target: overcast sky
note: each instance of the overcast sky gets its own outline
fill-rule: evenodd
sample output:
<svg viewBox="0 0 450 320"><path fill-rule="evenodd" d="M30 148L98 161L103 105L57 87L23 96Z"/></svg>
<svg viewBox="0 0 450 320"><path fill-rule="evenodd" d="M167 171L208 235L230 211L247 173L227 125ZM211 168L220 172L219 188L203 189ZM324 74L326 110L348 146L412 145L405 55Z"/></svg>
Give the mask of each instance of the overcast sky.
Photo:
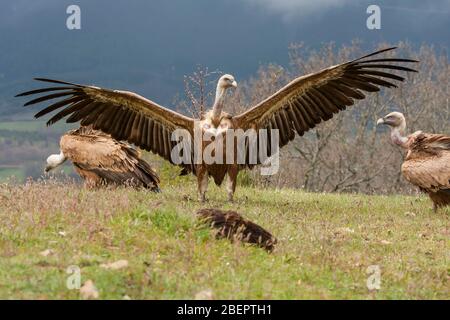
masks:
<svg viewBox="0 0 450 320"><path fill-rule="evenodd" d="M19 90L32 87L31 77L42 76L133 90L145 95L154 100L170 106L173 96L182 91L183 74L192 72L197 64L234 74L238 79L244 79L255 73L259 65L271 62L286 65L288 60L287 48L290 43L303 42L313 49L325 42L334 41L338 44L347 43L356 38L362 39L368 48L381 41L396 42L400 40L408 40L416 44L426 43L450 47L450 0L359 1L351 0L145 0L70 0L2 0L0 15L0 100L11 102L10 97ZM82 26L81 30L67 30L66 25L66 8L71 4L80 5ZM381 7L381 30L370 30L366 28L367 8L372 3Z"/></svg>

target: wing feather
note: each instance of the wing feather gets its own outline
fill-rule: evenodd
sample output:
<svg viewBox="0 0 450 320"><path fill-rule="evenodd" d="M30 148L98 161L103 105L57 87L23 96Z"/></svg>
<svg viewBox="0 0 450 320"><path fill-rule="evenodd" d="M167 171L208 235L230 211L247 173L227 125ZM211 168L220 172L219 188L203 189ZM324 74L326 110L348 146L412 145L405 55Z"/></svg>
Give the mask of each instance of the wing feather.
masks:
<svg viewBox="0 0 450 320"><path fill-rule="evenodd" d="M114 183L119 185L128 184L139 187L158 189L159 179L156 173L147 162L140 158L139 153L128 144L115 140L109 135L89 127L82 127L77 130L72 131L66 134L61 138L60 145L62 151L75 166L83 170L95 173L107 183Z"/></svg>
<svg viewBox="0 0 450 320"><path fill-rule="evenodd" d="M16 96L31 96L37 94L45 94L24 104L28 106L54 99L63 98L38 112L34 117L38 118L44 116L56 110L58 112L47 121L48 126L66 117L69 123L81 121L82 126L92 125L95 129L99 129L111 135L115 139L127 141L145 149L150 150L170 161L170 152L167 152L168 143L166 135L170 135L175 129L186 129L192 134L194 119L185 116L159 105L152 101L131 92L105 89L97 87L77 84L56 80L40 78L35 80L64 85L60 87L52 87L34 90L22 93Z"/></svg>
<svg viewBox="0 0 450 320"><path fill-rule="evenodd" d="M438 134L430 134L420 133L411 144L407 157L402 165L402 172L406 180L426 191L436 192L440 190L445 190L450 189L450 137Z"/></svg>
<svg viewBox="0 0 450 320"><path fill-rule="evenodd" d="M393 81L403 81L404 78L390 72L416 72L418 71L398 64L413 63L419 62L411 59L384 58L368 59L368 58L396 48L386 48L351 61L347 62L313 73L297 78L263 101L234 118L237 127L245 129L254 128L260 129L265 128L280 129L280 148L295 137L294 131L301 135L322 122L331 119L335 114L349 106L353 105L355 101L365 99L365 92L379 92L381 87L394 88L398 86Z"/></svg>

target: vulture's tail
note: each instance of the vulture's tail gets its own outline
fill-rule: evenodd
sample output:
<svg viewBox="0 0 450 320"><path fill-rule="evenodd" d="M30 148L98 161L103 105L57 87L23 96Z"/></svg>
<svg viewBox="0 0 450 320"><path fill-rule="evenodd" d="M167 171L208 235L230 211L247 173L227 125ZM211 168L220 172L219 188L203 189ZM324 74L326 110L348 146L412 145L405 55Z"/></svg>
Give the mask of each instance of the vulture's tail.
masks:
<svg viewBox="0 0 450 320"><path fill-rule="evenodd" d="M139 163L134 171L121 171L104 169L96 168L90 170L99 176L104 184L122 185L129 186L136 188L145 188L157 193L161 192L160 188L159 188L156 174L152 171L145 169Z"/></svg>
<svg viewBox="0 0 450 320"><path fill-rule="evenodd" d="M160 181L158 176L151 166L144 160L140 157L139 159L135 173L140 179L144 187L160 194L161 190L159 186Z"/></svg>
<svg viewBox="0 0 450 320"><path fill-rule="evenodd" d="M94 170L102 179L109 183L120 185L126 185L137 188L145 188L158 193L162 191L159 187L160 180L157 174L148 162L141 158L138 151L127 145L123 145L123 150L126 152L128 160L130 164L124 171L100 169L100 168Z"/></svg>

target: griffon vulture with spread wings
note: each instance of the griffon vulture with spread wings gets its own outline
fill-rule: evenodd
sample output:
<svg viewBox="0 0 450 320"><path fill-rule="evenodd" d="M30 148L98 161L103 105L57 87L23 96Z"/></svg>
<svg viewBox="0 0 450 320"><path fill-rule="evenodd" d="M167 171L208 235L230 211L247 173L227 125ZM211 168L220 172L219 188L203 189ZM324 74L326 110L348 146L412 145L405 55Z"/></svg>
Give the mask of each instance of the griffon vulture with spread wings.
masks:
<svg viewBox="0 0 450 320"><path fill-rule="evenodd" d="M372 58L374 56L396 48L388 48L323 70L296 78L278 91L244 113L234 116L223 112L225 93L228 88L236 87L237 83L231 75L223 75L218 81L215 100L212 109L199 119L187 117L131 92L105 89L93 86L74 84L62 81L39 78L35 80L59 84L59 86L35 90L19 94L23 96L44 93L45 95L27 102L26 106L58 98L63 99L36 113L36 118L57 110L59 111L48 121L48 126L69 115L67 122L71 123L81 121L81 125L90 125L107 133L117 140L125 140L142 148L153 152L174 163L170 152L178 143L170 139L175 129L185 129L192 137L197 129L222 134L229 129L255 130L266 129L269 134L273 130L278 130L279 138L277 145L271 145L271 138L261 149L267 149L269 155L274 154L273 150L285 145L294 138L296 133L300 136L323 121L329 120L335 114L365 97L364 92L377 92L381 87L396 88L395 81L404 81L403 77L390 72L390 70L412 72L416 71L397 64L418 62L408 59L386 58ZM258 153L256 163L250 162L248 156L243 163L212 163L192 161L181 163L185 170L190 171L197 175L199 200L204 201L208 183L208 176L212 176L216 184L220 186L226 175L228 199L232 202L235 189L238 171L244 168L250 168L267 160ZM201 148L205 149L208 143L202 143Z"/></svg>
<svg viewBox="0 0 450 320"><path fill-rule="evenodd" d="M450 205L450 137L440 134L423 133L421 130L405 137L406 120L403 114L399 112L393 112L378 120L376 124L384 124L391 127L391 139L393 143L407 150L406 157L401 167L401 171L406 180L418 187L422 191L428 194L433 202L433 207L434 211L443 206Z"/></svg>
<svg viewBox="0 0 450 320"><path fill-rule="evenodd" d="M124 185L139 188L145 188L159 193L159 179L157 175L150 165L140 157L139 152L126 143L120 142L114 139L110 135L98 130L94 130L89 126L69 131L60 138L60 154L50 155L47 160L46 173L64 163L67 159L72 162L76 171L83 179L86 187L89 188L105 185Z"/></svg>

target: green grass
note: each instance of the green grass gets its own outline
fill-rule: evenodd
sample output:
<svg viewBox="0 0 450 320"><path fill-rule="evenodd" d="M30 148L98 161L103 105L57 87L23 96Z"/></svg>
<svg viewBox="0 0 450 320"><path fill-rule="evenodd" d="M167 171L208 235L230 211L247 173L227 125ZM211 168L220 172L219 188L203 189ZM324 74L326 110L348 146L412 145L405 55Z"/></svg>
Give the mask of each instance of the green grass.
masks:
<svg viewBox="0 0 450 320"><path fill-rule="evenodd" d="M3 182L8 180L9 179L13 178L19 181L21 181L25 179L25 172L23 168L21 167L4 167L0 166L0 182Z"/></svg>
<svg viewBox="0 0 450 320"><path fill-rule="evenodd" d="M191 179L184 179L182 184L163 185L163 193L157 194L126 189L86 191L75 185L50 182L22 186L0 185L0 298L39 299L80 299L79 291L66 289L67 267L74 265L81 267L81 282L91 279L98 289L101 299L120 299L126 295L134 299L193 299L198 292L209 289L216 299L432 299L450 297L449 231L450 209L434 213L427 197L381 196L306 193L296 190L264 190L238 186L235 204L226 203L226 190L211 186L209 193L210 201L203 206L196 201L195 186ZM279 241L274 252L270 254L259 248L215 239L210 231L198 225L194 212L202 207L214 207L236 210L273 233ZM370 291L366 287L367 267L377 264L381 270L381 290ZM99 265L127 259L130 266L119 270L105 270ZM39 253L50 248L54 253L45 257Z"/></svg>
<svg viewBox="0 0 450 320"><path fill-rule="evenodd" d="M32 119L28 121L27 120L19 121L0 121L0 130L5 130L23 132L33 132L46 130L46 121ZM63 132L69 130L67 129L73 127L73 125L68 125L62 122L53 125L51 130L54 132L59 132L59 131Z"/></svg>

